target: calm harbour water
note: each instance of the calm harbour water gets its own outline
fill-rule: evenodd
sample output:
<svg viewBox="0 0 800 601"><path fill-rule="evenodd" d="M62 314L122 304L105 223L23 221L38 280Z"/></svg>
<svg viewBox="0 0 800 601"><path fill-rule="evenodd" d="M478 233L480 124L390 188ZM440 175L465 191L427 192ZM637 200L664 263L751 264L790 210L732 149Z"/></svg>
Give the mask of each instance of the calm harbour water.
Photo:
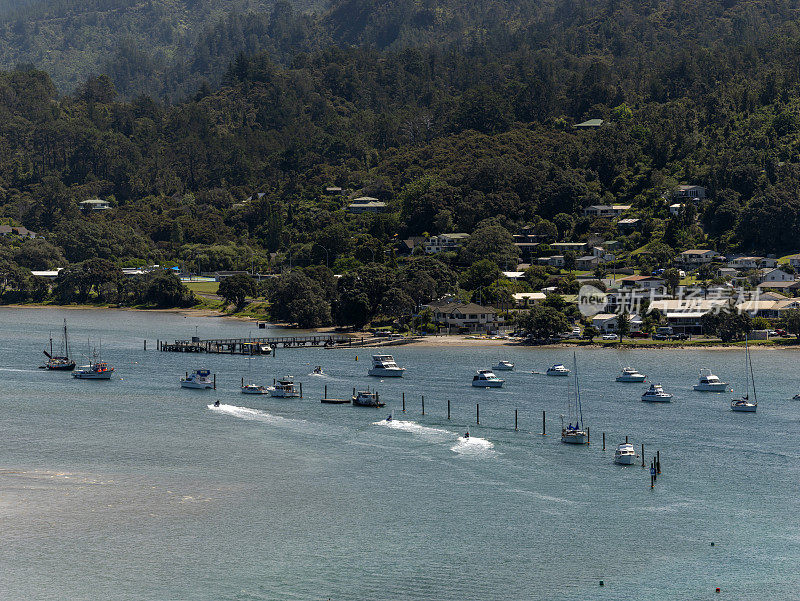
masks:
<svg viewBox="0 0 800 601"><path fill-rule="evenodd" d="M738 390L744 384L742 351L578 351L585 420L592 432L591 447L571 447L558 442L559 415L565 412L570 380L533 374L556 362L572 363L571 351L522 348L395 348L390 351L408 371L399 382L366 377L371 350L279 349L275 358L158 353L154 340L200 337L262 335L249 323L160 313L3 308L0 313L0 514L3 548L0 558L0 599L218 599L222 600L353 599L477 600L504 599L798 599L800 440L798 352L753 351L759 402L757 414L734 414L727 409L731 395L692 392L699 367L708 367ZM85 352L87 337L102 338L103 357L116 367L116 381L76 381L67 374L37 370L50 331L55 339L66 316L75 350ZM240 378L248 378L248 362L255 382L266 384L288 373L303 383L305 399L278 399L240 395ZM649 456L661 450L663 473L651 491L647 469L613 465L613 447L627 436ZM654 405L638 401L646 385L614 383L621 364L631 364L675 394L672 404ZM390 405L384 410L319 404L324 384L330 396L345 396L370 383ZM502 358L518 364L501 391L470 388L473 370L493 365ZM217 373L217 391L182 391L177 380L186 371L204 367ZM549 435L541 436L541 410L547 410ZM309 376L314 365L323 365L326 376ZM401 393L406 392L407 413L399 413ZM473 438L467 443L458 438L468 426ZM480 403L481 427L474 424L476 403ZM446 399L452 400L452 421L446 419ZM519 409L520 431L513 431L515 409ZM392 409L395 423L380 423ZM421 395L425 395L426 416L420 415ZM606 432L607 450L602 452L601 433Z"/></svg>

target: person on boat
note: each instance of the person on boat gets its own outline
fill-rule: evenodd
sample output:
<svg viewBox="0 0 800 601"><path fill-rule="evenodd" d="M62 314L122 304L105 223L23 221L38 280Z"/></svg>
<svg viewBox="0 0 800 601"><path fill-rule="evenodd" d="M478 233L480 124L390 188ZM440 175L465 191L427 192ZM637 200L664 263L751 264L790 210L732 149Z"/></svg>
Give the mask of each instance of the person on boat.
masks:
<svg viewBox="0 0 800 601"><path fill-rule="evenodd" d="M220 406L220 402L217 398L214 403L214 407L218 407Z"/></svg>
<svg viewBox="0 0 800 601"><path fill-rule="evenodd" d="M386 419L387 422L391 422L393 418L391 414L389 414Z"/></svg>
<svg viewBox="0 0 800 601"><path fill-rule="evenodd" d="M464 438L467 439L470 437L470 433L468 431L464 434Z"/></svg>

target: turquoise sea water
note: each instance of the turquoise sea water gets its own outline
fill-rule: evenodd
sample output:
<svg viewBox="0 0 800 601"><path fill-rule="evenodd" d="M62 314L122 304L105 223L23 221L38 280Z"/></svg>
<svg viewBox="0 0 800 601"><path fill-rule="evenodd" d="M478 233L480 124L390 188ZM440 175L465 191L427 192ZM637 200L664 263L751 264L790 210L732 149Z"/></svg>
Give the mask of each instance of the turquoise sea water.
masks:
<svg viewBox="0 0 800 601"><path fill-rule="evenodd" d="M277 399L240 395L240 378L249 376L247 357L155 352L155 339L200 337L256 335L251 324L214 318L196 319L163 313L0 309L0 523L4 548L0 558L0 599L219 599L223 600L348 599L483 600L488 599L798 599L800 552L798 477L800 473L800 401L790 400L800 389L797 351L754 351L759 407L756 415L729 412L730 395L692 392L699 367L708 367L738 390L742 384L742 351L578 351L585 419L593 434L591 447L571 447L558 442L559 415L565 412L570 380L530 373L572 359L570 351L523 348L396 348L391 351L408 372L399 382L366 377L371 350L279 350L275 358L252 358L253 380L264 384L289 373L303 383L305 399ZM50 330L55 336L65 315L78 352L102 336L103 357L116 367L116 381L75 381L67 374L37 370ZM648 457L661 450L663 473L651 491L647 469L613 465L613 447L627 435ZM652 405L638 401L646 385L614 383L621 364L631 364L676 395L672 404ZM319 404L324 384L330 396L344 396L370 383L390 405L382 410ZM489 367L503 357L517 362L502 390L472 389L473 370ZM217 373L217 391L180 390L177 379L186 371L203 367ZM548 436L541 436L541 410L547 410ZM326 376L309 376L314 365L323 365ZM400 413L401 392L406 392L407 413ZM475 403L480 403L481 426L475 425ZM515 409L519 410L520 431L513 431ZM446 420L446 400L451 399L452 419ZM458 438L469 426L470 442ZM601 433L606 432L607 450L602 452ZM382 423L391 408L395 422ZM424 393L426 416L419 414Z"/></svg>

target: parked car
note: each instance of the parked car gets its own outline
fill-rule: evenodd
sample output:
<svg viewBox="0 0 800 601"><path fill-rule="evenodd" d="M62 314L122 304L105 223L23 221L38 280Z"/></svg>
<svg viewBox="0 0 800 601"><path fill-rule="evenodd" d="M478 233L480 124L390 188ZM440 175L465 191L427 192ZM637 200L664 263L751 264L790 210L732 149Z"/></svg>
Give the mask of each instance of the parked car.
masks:
<svg viewBox="0 0 800 601"><path fill-rule="evenodd" d="M649 334L645 332L642 332L639 331L635 332L631 332L630 335L631 338L648 338Z"/></svg>
<svg viewBox="0 0 800 601"><path fill-rule="evenodd" d="M653 340L668 340L668 335L659 333L655 333L652 337Z"/></svg>
<svg viewBox="0 0 800 601"><path fill-rule="evenodd" d="M770 337L774 337L778 336L778 332L775 330L768 330L768 336Z"/></svg>
<svg viewBox="0 0 800 601"><path fill-rule="evenodd" d="M781 328L775 330L778 336L785 337L787 336L787 332L783 329L779 329Z"/></svg>
<svg viewBox="0 0 800 601"><path fill-rule="evenodd" d="M618 338L617 334L610 333L602 335L602 340L617 340Z"/></svg>
<svg viewBox="0 0 800 601"><path fill-rule="evenodd" d="M685 333L677 333L679 334L675 334L669 339L674 340L686 340L690 339L690 335Z"/></svg>

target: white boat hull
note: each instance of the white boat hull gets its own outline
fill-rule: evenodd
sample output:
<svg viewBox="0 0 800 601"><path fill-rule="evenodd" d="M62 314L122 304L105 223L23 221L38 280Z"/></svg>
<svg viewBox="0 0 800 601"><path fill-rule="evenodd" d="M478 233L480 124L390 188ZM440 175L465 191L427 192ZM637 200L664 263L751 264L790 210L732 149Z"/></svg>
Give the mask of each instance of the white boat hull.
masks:
<svg viewBox="0 0 800 601"><path fill-rule="evenodd" d="M570 371L551 371L547 370L546 375L550 376L559 377L566 377L570 375Z"/></svg>
<svg viewBox="0 0 800 601"><path fill-rule="evenodd" d="M756 412L758 406L754 404L738 405L731 403L731 410L737 412Z"/></svg>
<svg viewBox="0 0 800 601"><path fill-rule="evenodd" d="M615 377L617 382L631 383L641 383L645 381L647 375L633 376L620 376Z"/></svg>
<svg viewBox="0 0 800 601"><path fill-rule="evenodd" d="M405 368L390 369L378 367L373 367L368 370L368 375L372 376L381 377L402 377L405 370Z"/></svg>
<svg viewBox="0 0 800 601"><path fill-rule="evenodd" d="M281 398L300 398L300 392L290 392L279 390L269 390L270 397Z"/></svg>
<svg viewBox="0 0 800 601"><path fill-rule="evenodd" d="M708 392L725 392L729 389L727 383L721 383L709 384L696 384L692 387L695 391Z"/></svg>
<svg viewBox="0 0 800 601"><path fill-rule="evenodd" d="M487 380L480 381L472 380L472 387L487 388L501 388L504 384L504 380L495 380L497 381Z"/></svg>
<svg viewBox="0 0 800 601"><path fill-rule="evenodd" d="M633 465L636 461L635 455L621 455L615 456L614 463L622 465Z"/></svg>
<svg viewBox="0 0 800 601"><path fill-rule="evenodd" d="M269 391L262 387L248 387L246 386L241 388L242 394L259 395L268 394Z"/></svg>
<svg viewBox="0 0 800 601"><path fill-rule="evenodd" d="M672 395L662 396L654 396L642 395L641 400L645 402L660 403L667 403L672 401Z"/></svg>
<svg viewBox="0 0 800 601"><path fill-rule="evenodd" d="M72 374L74 378L79 379L107 380L110 380L112 377L112 372L105 372L101 373L91 372L84 372L76 371Z"/></svg>
<svg viewBox="0 0 800 601"><path fill-rule="evenodd" d="M572 431L562 430L561 442L569 444L588 444L588 436L586 432L580 430Z"/></svg>
<svg viewBox="0 0 800 601"><path fill-rule="evenodd" d="M512 371L514 370L514 366L504 366L499 364L495 366L494 365L493 370L498 371Z"/></svg>
<svg viewBox="0 0 800 601"><path fill-rule="evenodd" d="M208 383L201 383L193 381L185 381L181 380L181 387L189 389L212 389L214 384Z"/></svg>

